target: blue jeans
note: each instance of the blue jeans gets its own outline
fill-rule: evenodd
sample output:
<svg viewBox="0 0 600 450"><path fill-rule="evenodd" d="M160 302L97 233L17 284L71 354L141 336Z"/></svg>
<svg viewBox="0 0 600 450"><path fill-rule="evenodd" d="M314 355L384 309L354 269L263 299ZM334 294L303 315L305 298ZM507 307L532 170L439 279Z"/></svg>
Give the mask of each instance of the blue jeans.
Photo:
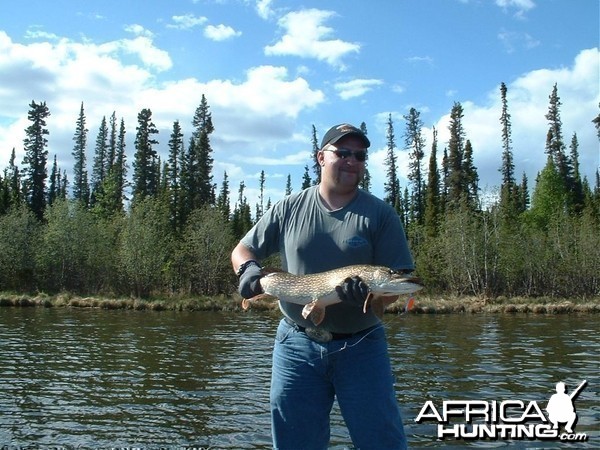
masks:
<svg viewBox="0 0 600 450"><path fill-rule="evenodd" d="M330 437L330 414L335 396L355 448L362 450L406 449L406 441L399 407L395 396L394 383L383 325L347 339L320 343L314 341L283 319L278 326L273 355L271 394L272 431L274 448L281 450L308 450L327 449Z"/></svg>

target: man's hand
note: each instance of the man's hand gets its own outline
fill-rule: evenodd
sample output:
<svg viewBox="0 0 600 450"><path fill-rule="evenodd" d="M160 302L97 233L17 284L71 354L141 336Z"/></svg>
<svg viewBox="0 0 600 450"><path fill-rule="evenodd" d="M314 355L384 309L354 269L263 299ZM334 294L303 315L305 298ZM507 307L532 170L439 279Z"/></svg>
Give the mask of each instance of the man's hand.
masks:
<svg viewBox="0 0 600 450"><path fill-rule="evenodd" d="M260 279L263 275L261 267L257 264L251 264L245 269L240 277L238 291L243 298L248 299L260 294L264 292L260 284Z"/></svg>
<svg viewBox="0 0 600 450"><path fill-rule="evenodd" d="M346 278L341 286L336 286L336 291L342 302L349 302L358 306L362 307L370 291L368 285L364 283L360 277L356 276L347 278Z"/></svg>

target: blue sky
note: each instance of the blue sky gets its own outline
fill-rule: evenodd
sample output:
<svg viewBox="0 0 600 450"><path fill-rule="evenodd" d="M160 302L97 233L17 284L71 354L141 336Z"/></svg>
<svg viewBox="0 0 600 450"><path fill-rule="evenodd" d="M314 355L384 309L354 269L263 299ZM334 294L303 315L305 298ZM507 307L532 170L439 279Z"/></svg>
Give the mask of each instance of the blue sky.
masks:
<svg viewBox="0 0 600 450"><path fill-rule="evenodd" d="M437 127L440 150L448 143L448 116L455 101L464 106L463 124L473 147L481 188L489 194L500 183L500 82L506 82L517 178L525 171L531 184L545 163L544 148L547 126L548 97L555 82L558 86L565 142L577 133L582 173L592 181L600 163L600 150L592 120L599 112L599 2L595 0L372 0L291 1L273 0L80 1L64 0L19 2L0 0L0 169L6 167L13 146L16 150L18 163L22 161L24 132L30 100L46 101L52 116L48 119L50 159L56 154L61 168L72 170L72 139L81 101L88 119L88 166L92 161L96 134L103 116L124 118L128 134L128 161L132 163L137 112L149 107L160 132L158 149L164 161L173 120L179 120L188 140L192 117L203 93L210 104L215 129L211 141L214 152L214 181L220 186L224 170L229 175L232 198L236 198L240 181L245 181L248 200L256 202L260 170L266 171L266 196L275 201L282 197L288 173L295 191L300 187L305 164L311 166L311 125L315 125L319 139L331 125L343 122L366 123L371 143L369 167L373 177L373 193L383 196L387 117L393 115L402 186L406 186L407 153L403 150L404 116L412 106L420 112L428 147L431 142L432 127Z"/></svg>

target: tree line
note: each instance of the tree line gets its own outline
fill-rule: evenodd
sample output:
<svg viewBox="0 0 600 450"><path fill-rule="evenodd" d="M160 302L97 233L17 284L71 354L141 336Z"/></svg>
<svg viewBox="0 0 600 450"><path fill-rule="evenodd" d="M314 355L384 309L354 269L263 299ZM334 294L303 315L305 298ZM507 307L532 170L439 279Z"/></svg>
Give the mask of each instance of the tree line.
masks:
<svg viewBox="0 0 600 450"><path fill-rule="evenodd" d="M67 171L58 167L55 155L48 177L47 120L51 113L45 102L30 102L22 165L15 162L15 148L0 178L0 290L19 292L70 292L86 295L136 296L167 295L213 295L234 292L236 281L230 268L229 253L237 241L272 205L264 196L267 175L262 171L259 180L259 199L253 211L244 193L246 184L242 181L233 202L226 171L219 188L213 181L212 135L215 131L207 99L203 95L191 121L193 129L186 145L181 124L174 120L168 142L168 160L162 161L156 149L159 134L148 108L138 113L132 164L127 163L125 122L115 114L102 118L93 148L91 164L87 162L88 132L83 102L76 121L73 142L72 182L67 178ZM483 201L471 143L462 124L464 113L461 103L455 102L450 113L449 138L440 155L437 130L433 129L428 161L424 161L427 148L419 111L413 108L405 115L402 148L409 156L408 184L402 188L398 172L398 149L392 117L388 117L386 136L387 149L384 200L394 207L403 223L417 264L417 270L432 294L468 294L491 298L498 296L596 296L600 294L600 176L597 169L593 186L579 171L579 144L575 133L566 144L560 116L561 103L556 84L549 96L548 129L545 145L546 164L531 187L525 174L517 181L511 136L512 127L505 83L500 84L502 110L499 119L502 139L498 165L503 179L493 200ZM300 190L320 182L319 164L306 164ZM311 139L314 157L318 149L317 130L313 125ZM372 180L367 169L361 188L370 191ZM589 120L600 138L600 115ZM284 195L293 193L289 174Z"/></svg>

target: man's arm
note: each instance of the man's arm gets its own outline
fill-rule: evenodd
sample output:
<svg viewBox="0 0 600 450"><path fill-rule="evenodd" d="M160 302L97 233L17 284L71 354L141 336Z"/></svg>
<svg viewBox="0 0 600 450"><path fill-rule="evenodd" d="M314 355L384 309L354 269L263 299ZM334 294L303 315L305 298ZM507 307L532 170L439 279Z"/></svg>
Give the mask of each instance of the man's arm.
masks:
<svg viewBox="0 0 600 450"><path fill-rule="evenodd" d="M238 268L245 262L251 260L256 260L256 257L252 251L245 245L240 242L234 249L231 255L231 260L233 269L237 274Z"/></svg>
<svg viewBox="0 0 600 450"><path fill-rule="evenodd" d="M239 284L238 291L243 298L251 298L263 292L260 283L260 279L262 276L262 270L254 254L250 249L240 242L233 250L231 256L231 260L234 271L239 278Z"/></svg>

